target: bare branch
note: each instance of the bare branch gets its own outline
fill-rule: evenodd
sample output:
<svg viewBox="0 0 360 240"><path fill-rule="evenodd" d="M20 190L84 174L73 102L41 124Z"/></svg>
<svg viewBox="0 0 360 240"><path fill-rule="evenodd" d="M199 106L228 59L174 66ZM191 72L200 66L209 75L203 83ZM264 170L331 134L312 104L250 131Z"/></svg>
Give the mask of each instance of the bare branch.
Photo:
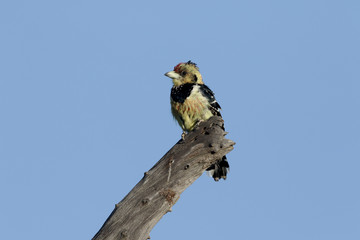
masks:
<svg viewBox="0 0 360 240"><path fill-rule="evenodd" d="M212 117L207 121L202 123L193 131L186 135L184 140L181 140L162 157L144 176L140 181L128 194L122 201L116 204L115 208L102 227L94 237L93 240L117 240L121 239L136 240L143 240L148 239L151 230L164 214L171 211L172 207L179 198L181 193L195 181L207 168L233 149L234 142L223 137L227 134L223 129L223 120L219 117Z"/></svg>

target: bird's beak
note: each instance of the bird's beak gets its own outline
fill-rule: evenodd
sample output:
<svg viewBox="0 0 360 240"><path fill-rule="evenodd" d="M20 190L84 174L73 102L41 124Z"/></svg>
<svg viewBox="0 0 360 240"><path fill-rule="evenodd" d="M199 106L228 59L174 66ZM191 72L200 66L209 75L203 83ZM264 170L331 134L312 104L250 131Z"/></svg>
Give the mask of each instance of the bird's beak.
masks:
<svg viewBox="0 0 360 240"><path fill-rule="evenodd" d="M170 71L170 72L165 73L165 76L170 77L168 78L176 79L180 78L180 75L174 71Z"/></svg>

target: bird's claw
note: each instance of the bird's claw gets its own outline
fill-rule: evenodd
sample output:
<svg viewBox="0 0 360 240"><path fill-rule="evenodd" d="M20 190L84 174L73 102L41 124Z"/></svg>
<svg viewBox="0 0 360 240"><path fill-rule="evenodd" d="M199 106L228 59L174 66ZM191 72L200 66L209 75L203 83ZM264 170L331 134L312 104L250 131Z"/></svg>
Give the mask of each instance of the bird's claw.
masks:
<svg viewBox="0 0 360 240"><path fill-rule="evenodd" d="M185 139L186 132L183 132L181 136L182 140L186 140Z"/></svg>

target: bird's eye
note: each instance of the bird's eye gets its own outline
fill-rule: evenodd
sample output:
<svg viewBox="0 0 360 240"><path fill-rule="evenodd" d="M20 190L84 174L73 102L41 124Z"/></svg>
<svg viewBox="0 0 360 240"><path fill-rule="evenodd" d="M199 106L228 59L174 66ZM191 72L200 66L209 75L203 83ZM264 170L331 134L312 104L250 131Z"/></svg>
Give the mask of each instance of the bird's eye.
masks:
<svg viewBox="0 0 360 240"><path fill-rule="evenodd" d="M186 71L182 71L180 74L182 75L180 76L184 76L188 73Z"/></svg>

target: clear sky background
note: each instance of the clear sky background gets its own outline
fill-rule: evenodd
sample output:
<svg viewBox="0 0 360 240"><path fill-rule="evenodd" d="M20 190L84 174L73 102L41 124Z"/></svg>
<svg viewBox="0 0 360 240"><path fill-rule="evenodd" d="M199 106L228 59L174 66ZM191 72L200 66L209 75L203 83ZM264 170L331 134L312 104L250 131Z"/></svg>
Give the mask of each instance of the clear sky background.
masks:
<svg viewBox="0 0 360 240"><path fill-rule="evenodd" d="M0 215L1 239L34 239L38 240L91 239L117 204L142 177L180 138L181 129L171 117L169 101L171 80L163 75L180 62L191 60L197 63L208 86L213 89L222 108L229 139L238 143L228 157L232 170L226 181L215 182L204 174L181 195L172 212L164 216L151 232L151 239L168 239L311 240L360 240L360 1L307 0L303 1L193 1L103 1L83 0L61 1L17 0L0 2Z"/></svg>

